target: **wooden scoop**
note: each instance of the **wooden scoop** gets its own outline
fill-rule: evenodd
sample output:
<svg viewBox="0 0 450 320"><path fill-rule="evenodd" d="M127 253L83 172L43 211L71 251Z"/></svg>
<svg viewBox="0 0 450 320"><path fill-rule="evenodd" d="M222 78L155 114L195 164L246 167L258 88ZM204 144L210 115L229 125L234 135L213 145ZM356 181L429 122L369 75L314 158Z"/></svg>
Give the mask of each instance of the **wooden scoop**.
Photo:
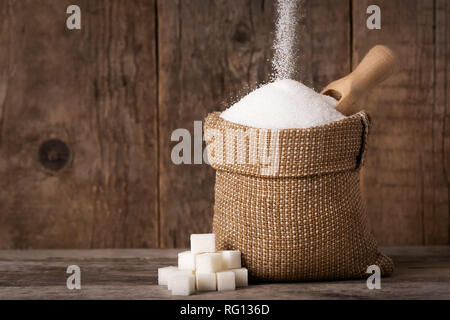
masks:
<svg viewBox="0 0 450 320"><path fill-rule="evenodd" d="M338 104L336 105L336 109L345 115L348 116L360 111L355 102L359 100L373 88L381 83L388 78L395 72L397 65L397 59L394 53L388 48L381 45L377 45L371 49L358 66L352 73L343 78L333 82L326 87L322 92L322 94L330 96L338 100Z"/></svg>

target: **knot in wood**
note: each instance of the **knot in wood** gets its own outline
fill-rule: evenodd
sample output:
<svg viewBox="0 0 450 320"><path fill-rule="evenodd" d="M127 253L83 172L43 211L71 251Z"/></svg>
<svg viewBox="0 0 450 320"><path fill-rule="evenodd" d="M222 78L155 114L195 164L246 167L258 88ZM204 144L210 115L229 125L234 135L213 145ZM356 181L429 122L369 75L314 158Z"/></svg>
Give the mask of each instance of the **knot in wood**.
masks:
<svg viewBox="0 0 450 320"><path fill-rule="evenodd" d="M44 142L39 149L39 160L43 167L50 170L55 171L60 170L65 167L68 162L70 158L70 150L65 142L58 139L52 139Z"/></svg>

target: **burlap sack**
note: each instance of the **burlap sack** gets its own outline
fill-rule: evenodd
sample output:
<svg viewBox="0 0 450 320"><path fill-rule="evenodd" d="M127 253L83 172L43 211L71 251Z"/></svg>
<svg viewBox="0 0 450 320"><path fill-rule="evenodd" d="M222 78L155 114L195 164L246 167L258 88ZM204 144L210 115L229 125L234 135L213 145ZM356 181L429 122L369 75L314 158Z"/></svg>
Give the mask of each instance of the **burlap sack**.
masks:
<svg viewBox="0 0 450 320"><path fill-rule="evenodd" d="M221 119L219 113L210 114L205 121L205 134L209 162L216 171L215 198L213 228L219 250L232 249L241 251L243 264L248 268L251 279L265 281L305 281L351 279L367 277L366 270L371 265L379 266L384 276L392 274L393 266L391 259L379 252L375 241L366 228L365 211L361 198L359 173L364 158L369 126L368 116L363 112L340 121L314 128L279 130L256 129L235 124Z"/></svg>

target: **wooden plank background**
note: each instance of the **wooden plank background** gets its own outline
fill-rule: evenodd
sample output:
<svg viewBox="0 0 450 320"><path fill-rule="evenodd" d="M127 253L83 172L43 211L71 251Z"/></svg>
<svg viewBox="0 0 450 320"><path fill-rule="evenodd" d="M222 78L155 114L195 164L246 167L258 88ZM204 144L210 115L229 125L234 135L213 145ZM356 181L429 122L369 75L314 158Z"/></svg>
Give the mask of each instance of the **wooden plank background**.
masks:
<svg viewBox="0 0 450 320"><path fill-rule="evenodd" d="M155 1L77 1L82 9L83 30L70 32L66 27L66 8L72 1L1 1L0 69L2 73L0 111L0 248L145 247L157 246L158 225L155 212L157 201L156 185L157 179L157 111L156 107L157 75L155 34ZM38 151L43 142L57 138L66 143L71 152L71 158L65 169L55 172L44 168L39 160Z"/></svg>
<svg viewBox="0 0 450 320"><path fill-rule="evenodd" d="M211 111L220 110L269 78L275 15L274 0L80 0L76 3L82 9L82 31L68 31L65 25L66 9L71 2L64 0L15 1L5 0L0 5L0 248L67 248L186 247L191 233L211 231L214 173L206 164L176 166L171 160L171 150L178 143L171 141L171 133L178 128L189 129L194 143L194 121L201 121ZM303 0L303 14L298 27L300 38L298 79L319 91L329 82L350 72L374 44L387 44L400 56L401 66L399 73L371 93L361 104L374 118L367 164L362 174L362 187L367 205L369 227L382 245L449 244L449 208L450 150L448 62L450 47L450 3L445 0ZM382 12L382 30L368 30L366 8L372 4L380 5ZM57 171L44 167L46 162L55 165L66 162L63 168ZM51 142L55 139L62 141L70 152ZM40 147L50 140L50 148Z"/></svg>

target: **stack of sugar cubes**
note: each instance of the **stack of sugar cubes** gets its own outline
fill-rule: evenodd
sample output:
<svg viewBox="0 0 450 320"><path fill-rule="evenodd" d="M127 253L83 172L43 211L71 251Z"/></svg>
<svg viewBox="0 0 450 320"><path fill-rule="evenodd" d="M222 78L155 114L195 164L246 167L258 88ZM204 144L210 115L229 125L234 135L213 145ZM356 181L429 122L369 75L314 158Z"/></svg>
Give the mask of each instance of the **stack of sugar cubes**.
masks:
<svg viewBox="0 0 450 320"><path fill-rule="evenodd" d="M216 252L215 238L215 234L193 234L190 239L191 243L191 251L182 252L178 254L178 267L171 266L158 269L158 285L167 285L172 295L187 296L192 294L196 291L223 291L234 290L239 287L243 287L248 286L248 270L241 267L241 251L220 251Z"/></svg>

